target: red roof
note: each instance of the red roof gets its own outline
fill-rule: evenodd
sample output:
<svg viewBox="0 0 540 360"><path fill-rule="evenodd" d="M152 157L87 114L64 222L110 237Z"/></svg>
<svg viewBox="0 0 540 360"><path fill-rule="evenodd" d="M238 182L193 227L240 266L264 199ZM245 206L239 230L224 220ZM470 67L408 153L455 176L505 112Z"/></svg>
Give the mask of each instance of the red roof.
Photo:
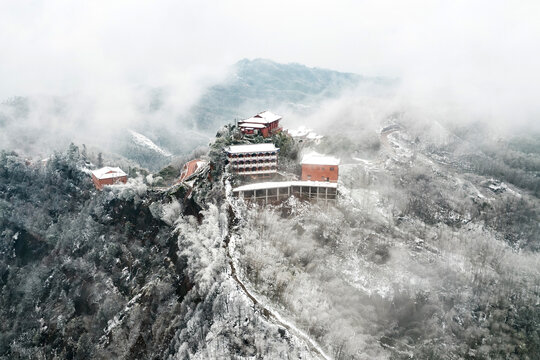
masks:
<svg viewBox="0 0 540 360"><path fill-rule="evenodd" d="M193 174L198 168L199 167L199 163L202 162L200 159L195 159L186 163L184 166L179 180L181 181Z"/></svg>

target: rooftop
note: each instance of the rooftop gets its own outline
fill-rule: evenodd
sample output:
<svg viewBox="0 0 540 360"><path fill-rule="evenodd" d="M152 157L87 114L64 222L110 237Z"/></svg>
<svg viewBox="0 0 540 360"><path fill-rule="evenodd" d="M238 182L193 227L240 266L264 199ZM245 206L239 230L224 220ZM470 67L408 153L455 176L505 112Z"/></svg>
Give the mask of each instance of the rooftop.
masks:
<svg viewBox="0 0 540 360"><path fill-rule="evenodd" d="M254 128L261 129L267 127L263 124L257 123L243 122L239 124L239 127L248 128Z"/></svg>
<svg viewBox="0 0 540 360"><path fill-rule="evenodd" d="M225 147L225 151L229 153L247 153L268 152L279 151L279 148L276 148L273 143L263 143L261 144L256 144L236 145L232 145L226 148Z"/></svg>
<svg viewBox="0 0 540 360"><path fill-rule="evenodd" d="M322 165L339 165L340 161L340 159L331 156L327 156L314 152L304 155L303 160L302 158L301 164Z"/></svg>
<svg viewBox="0 0 540 360"><path fill-rule="evenodd" d="M326 182L314 181L285 181L281 182L263 182L244 185L233 189L233 192L245 191L266 189L279 188L284 188L292 186L299 186L308 187L306 186L316 187L337 188L337 183Z"/></svg>
<svg viewBox="0 0 540 360"><path fill-rule="evenodd" d="M184 165L183 170L180 177L180 181L190 176L200 169L200 168L206 164L206 161L204 161L200 159L195 159L188 162Z"/></svg>
<svg viewBox="0 0 540 360"><path fill-rule="evenodd" d="M281 119L282 117L273 113L269 111L264 111L250 118L241 121L238 123L250 123L267 124Z"/></svg>
<svg viewBox="0 0 540 360"><path fill-rule="evenodd" d="M95 170L93 170L92 173L97 179L103 179L114 178L118 177L127 176L127 174L122 170L118 167L105 167Z"/></svg>

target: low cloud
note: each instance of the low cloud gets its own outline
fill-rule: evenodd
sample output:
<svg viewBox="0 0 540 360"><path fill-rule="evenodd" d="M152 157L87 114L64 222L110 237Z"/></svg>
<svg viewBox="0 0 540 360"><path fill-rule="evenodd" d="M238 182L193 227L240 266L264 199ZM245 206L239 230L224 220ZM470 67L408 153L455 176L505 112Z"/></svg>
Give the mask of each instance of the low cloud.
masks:
<svg viewBox="0 0 540 360"><path fill-rule="evenodd" d="M385 102L354 93L344 95L343 102L329 102L322 105L321 112L308 120L327 122L337 118L343 121L352 116L366 121L395 109L412 109L428 117L434 114L456 123L482 121L503 132L539 130L540 106L536 98L540 90L540 73L537 68L539 58L540 26L536 18L540 5L533 1L514 4L500 1L448 2L443 1L377 2L371 3L343 1L330 5L322 1L302 1L292 4L282 1L266 1L254 3L238 0L227 2L124 1L83 4L62 0L26 2L0 4L0 48L2 55L0 62L0 100L20 96L32 98L28 118L17 126L39 132L73 136L75 141L111 143L111 136L103 136L104 128L115 134L118 129L150 123L165 128L178 127L179 116L195 102L206 87L223 79L230 65L242 58L266 58L285 63L292 62L372 76L376 75L400 79L400 88L395 97ZM5 132L0 138L3 146L25 142L22 133L16 133L17 139ZM46 98L60 104L61 111L50 113ZM190 128L194 124L179 124Z"/></svg>

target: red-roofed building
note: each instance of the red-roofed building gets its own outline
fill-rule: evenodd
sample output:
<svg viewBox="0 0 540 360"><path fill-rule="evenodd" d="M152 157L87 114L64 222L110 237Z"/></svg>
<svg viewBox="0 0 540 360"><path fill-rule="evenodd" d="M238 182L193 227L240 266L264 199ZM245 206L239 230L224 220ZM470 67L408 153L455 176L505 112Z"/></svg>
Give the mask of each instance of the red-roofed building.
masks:
<svg viewBox="0 0 540 360"><path fill-rule="evenodd" d="M252 117L238 122L238 126L243 134L253 135L261 135L264 137L268 137L282 130L278 122L283 118L281 116L274 114L269 111L264 111Z"/></svg>
<svg viewBox="0 0 540 360"><path fill-rule="evenodd" d="M92 179L96 188L101 191L105 185L112 185L120 183L127 183L127 174L118 167L104 167L99 169L92 171Z"/></svg>

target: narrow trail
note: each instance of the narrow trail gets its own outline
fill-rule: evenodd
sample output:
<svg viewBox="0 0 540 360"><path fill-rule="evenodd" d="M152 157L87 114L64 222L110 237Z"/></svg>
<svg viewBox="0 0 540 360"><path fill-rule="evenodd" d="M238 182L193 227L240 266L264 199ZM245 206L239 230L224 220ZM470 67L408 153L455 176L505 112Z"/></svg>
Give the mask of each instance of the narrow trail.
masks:
<svg viewBox="0 0 540 360"><path fill-rule="evenodd" d="M227 218L228 226L226 235L224 240L226 253L231 271L231 277L237 284L241 290L263 314L266 318L272 321L276 324L286 329L290 332L303 340L313 352L317 354L322 358L326 360L331 359L311 336L297 327L291 322L283 318L276 310L272 309L267 305L260 301L252 291L248 290L247 286L239 277L231 251L230 242L234 226L233 224L236 217L231 201L232 196L226 183L227 195L226 197L229 204L229 212ZM387 136L396 131L396 128L388 131L381 133L381 142L386 149L392 152L396 152L390 145Z"/></svg>
<svg viewBox="0 0 540 360"><path fill-rule="evenodd" d="M326 360L331 360L332 358L328 356L320 346L305 332L297 327L291 322L283 318L278 312L259 300L252 291L251 292L239 277L230 248L230 242L234 226L233 223L236 217L233 209L233 205L229 202L228 227L226 235L224 240L226 253L231 271L231 277L236 282L243 293L253 302L254 306L258 308L266 318L272 321L276 324L286 329L291 333L304 340L310 349L322 358ZM227 195L228 200L230 199Z"/></svg>

